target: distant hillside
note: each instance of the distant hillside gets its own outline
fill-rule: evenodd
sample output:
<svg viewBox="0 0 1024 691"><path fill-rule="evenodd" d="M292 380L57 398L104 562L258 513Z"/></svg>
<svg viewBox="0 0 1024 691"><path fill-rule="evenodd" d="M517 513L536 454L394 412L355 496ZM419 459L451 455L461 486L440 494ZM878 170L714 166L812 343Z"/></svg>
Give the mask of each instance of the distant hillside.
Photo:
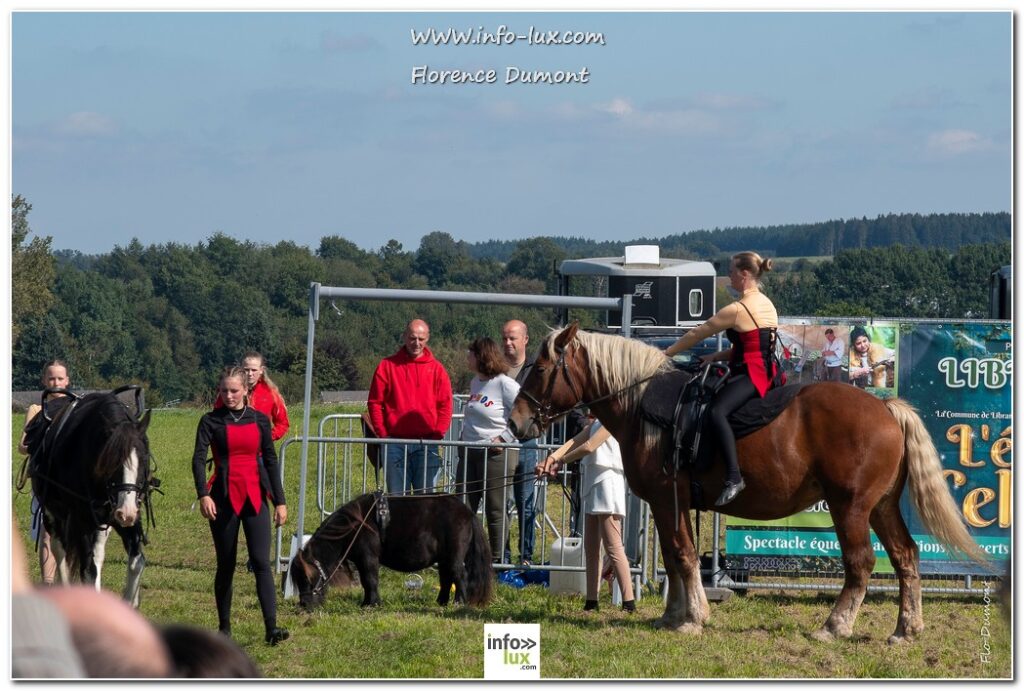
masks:
<svg viewBox="0 0 1024 691"><path fill-rule="evenodd" d="M620 256L626 244L660 244L662 256L707 259L742 250L754 250L769 256L830 256L847 249L863 249L900 244L908 247L943 248L954 250L966 244L1002 242L1011 239L1011 217L1008 212L961 214L891 214L870 219L833 220L810 224L699 230L657 238L638 237L617 242L599 242L579 237L549 237L571 257ZM490 241L468 245L469 253L476 259L488 258L508 262L520 241Z"/></svg>

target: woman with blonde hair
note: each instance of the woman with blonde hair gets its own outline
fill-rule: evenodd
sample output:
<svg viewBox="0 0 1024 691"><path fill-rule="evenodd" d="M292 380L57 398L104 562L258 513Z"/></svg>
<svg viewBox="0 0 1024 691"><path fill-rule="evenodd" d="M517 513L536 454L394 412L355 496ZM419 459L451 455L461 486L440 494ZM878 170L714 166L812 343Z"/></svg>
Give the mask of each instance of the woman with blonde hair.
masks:
<svg viewBox="0 0 1024 691"><path fill-rule="evenodd" d="M741 252L731 257L729 272L730 290L737 299L720 310L705 323L691 330L664 351L668 357L692 347L708 337L724 331L733 347L704 357L704 361L728 360L730 371L727 382L717 395L709 410L711 426L717 436L721 453L726 463L727 474L724 489L714 505L721 506L732 501L745 486L737 461L734 435L727 418L751 398L764 395L771 387L785 383L775 356L776 331L778 326L778 314L771 300L760 291L760 281L764 273L772 269L772 260L763 258L755 252Z"/></svg>
<svg viewBox="0 0 1024 691"><path fill-rule="evenodd" d="M271 423L272 439L276 442L286 434L290 425L286 406L278 388L270 378L266 370L266 361L263 355L256 351L247 351L241 361L241 368L245 373L249 405L267 416ZM214 406L219 407L223 405L223 401L219 393Z"/></svg>

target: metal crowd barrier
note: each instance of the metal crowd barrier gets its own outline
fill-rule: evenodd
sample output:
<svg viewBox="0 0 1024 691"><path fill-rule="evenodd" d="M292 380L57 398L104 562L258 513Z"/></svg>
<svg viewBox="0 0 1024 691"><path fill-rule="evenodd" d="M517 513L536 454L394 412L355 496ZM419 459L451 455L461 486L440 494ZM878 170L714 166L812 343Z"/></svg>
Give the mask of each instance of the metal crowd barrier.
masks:
<svg viewBox="0 0 1024 691"><path fill-rule="evenodd" d="M443 440L369 438L362 435L361 415L348 413L330 414L320 421L317 436L308 439L309 444L316 446L315 498L321 520L358 495L387 487L383 470L377 470L367 456L367 445L376 444L380 449L380 459L386 458L385 447L392 445L437 445L441 458L441 467L433 486L436 491L455 493L458 484L457 471L461 449L479 447L480 443L459 441L463 416L461 411L454 414L449 432ZM531 564L516 563L515 556L522 553L518 530L510 531L508 544L513 560L508 562L503 555L496 555L495 569L539 570L584 573L586 566L566 563L564 550L559 560L552 550L564 538L579 537L581 548L585 529L582 513L582 497L578 497L574 506L571 485L571 471L579 468L579 463L562 469L560 481L541 482L535 485L535 541ZM623 542L638 595L646 577L653 575L651 546L652 524L648 506L627 490L627 514L623 522ZM519 525L513 497L512 480L504 479L504 505L502 532ZM287 571L291 553L284 546L285 527L276 528L276 562L278 572ZM292 437L283 442L279 453L282 477L302 438ZM514 465L513 456L525 450L518 444L492 444L501 449L506 466ZM542 454L558 448L564 438L564 429L556 429L551 437L559 443L543 443L534 448ZM481 500L478 513L486 531L485 500ZM482 485L486 486L488 477L485 464Z"/></svg>

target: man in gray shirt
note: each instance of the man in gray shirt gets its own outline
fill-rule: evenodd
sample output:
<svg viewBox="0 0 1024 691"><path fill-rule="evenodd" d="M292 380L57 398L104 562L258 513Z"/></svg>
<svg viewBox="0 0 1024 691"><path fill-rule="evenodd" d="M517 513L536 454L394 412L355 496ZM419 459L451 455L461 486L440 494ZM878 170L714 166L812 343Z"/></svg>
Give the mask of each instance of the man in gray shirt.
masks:
<svg viewBox="0 0 1024 691"><path fill-rule="evenodd" d="M519 461L514 476L514 499L520 528L519 545L519 564L530 564L533 559L535 528L535 480L534 469L541 458L541 453L537 447L539 440L535 439L524 443L519 453ZM509 364L507 375L521 385L529 375L534 363L527 360L527 347L529 340L528 329L525 323L519 320L510 320L503 325L502 332L503 352ZM507 553L503 556L506 563L511 563L510 549L506 547Z"/></svg>

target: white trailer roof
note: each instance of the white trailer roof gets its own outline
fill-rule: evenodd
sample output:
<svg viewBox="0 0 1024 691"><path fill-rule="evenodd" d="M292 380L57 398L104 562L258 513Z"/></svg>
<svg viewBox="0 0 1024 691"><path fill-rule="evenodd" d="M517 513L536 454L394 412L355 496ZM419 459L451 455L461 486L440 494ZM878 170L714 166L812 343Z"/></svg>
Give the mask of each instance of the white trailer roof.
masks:
<svg viewBox="0 0 1024 691"><path fill-rule="evenodd" d="M627 276L635 275L650 276L695 276L716 275L715 267L710 262L663 258L656 264L627 264L623 255L619 257L608 257L564 260L560 266L560 274L565 275L594 275Z"/></svg>

